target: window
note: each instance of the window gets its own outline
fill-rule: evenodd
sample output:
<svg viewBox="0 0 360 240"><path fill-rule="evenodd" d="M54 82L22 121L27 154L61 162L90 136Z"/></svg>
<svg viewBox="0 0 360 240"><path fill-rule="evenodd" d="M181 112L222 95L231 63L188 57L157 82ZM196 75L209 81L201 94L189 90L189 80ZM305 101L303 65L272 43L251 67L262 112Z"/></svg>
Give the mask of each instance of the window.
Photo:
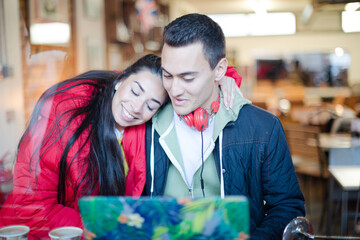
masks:
<svg viewBox="0 0 360 240"><path fill-rule="evenodd" d="M32 44L45 45L67 45L70 40L70 34L69 13L68 0L51 0L47 1L30 1L30 39Z"/></svg>

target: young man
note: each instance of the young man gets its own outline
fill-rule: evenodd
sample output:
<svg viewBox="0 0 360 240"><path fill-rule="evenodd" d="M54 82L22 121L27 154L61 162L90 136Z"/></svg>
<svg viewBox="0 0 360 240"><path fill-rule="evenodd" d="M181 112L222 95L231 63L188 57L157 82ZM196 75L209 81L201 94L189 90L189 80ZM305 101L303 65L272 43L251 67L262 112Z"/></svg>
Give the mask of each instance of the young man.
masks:
<svg viewBox="0 0 360 240"><path fill-rule="evenodd" d="M148 124L146 134L147 180L145 191L147 195L163 195L175 197L189 196L193 198L214 196L245 195L249 198L251 219L250 224L251 239L281 239L284 228L293 218L304 215L304 199L299 186L282 126L278 118L267 112L254 106L239 94L235 97L234 106L228 112L223 104L218 82L225 73L228 63L225 57L225 40L221 28L207 16L198 14L189 14L176 19L164 29L162 57L163 84L172 101L165 108L153 117L152 124Z"/></svg>

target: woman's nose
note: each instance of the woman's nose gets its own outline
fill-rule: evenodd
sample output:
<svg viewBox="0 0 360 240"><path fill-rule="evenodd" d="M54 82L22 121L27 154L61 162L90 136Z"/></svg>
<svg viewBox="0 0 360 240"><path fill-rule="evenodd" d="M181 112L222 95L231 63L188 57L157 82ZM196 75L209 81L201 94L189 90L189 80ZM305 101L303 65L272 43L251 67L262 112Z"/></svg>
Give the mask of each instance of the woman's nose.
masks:
<svg viewBox="0 0 360 240"><path fill-rule="evenodd" d="M136 100L138 101L134 101L132 105L134 113L140 113L142 112L142 108L144 104L144 101L139 99Z"/></svg>

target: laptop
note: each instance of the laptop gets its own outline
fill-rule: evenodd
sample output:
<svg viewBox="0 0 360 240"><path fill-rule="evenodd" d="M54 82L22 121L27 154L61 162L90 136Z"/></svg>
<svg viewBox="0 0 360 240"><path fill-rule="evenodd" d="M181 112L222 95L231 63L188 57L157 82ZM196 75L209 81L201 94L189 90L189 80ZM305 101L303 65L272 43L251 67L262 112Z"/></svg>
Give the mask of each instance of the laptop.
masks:
<svg viewBox="0 0 360 240"><path fill-rule="evenodd" d="M165 240L179 239L183 240L192 239L245 239L249 237L249 206L247 198L243 196L230 196L223 199L219 198L207 198L192 200L185 198L181 198L177 199L168 197L142 197L138 198L126 197L120 197L93 196L80 198L79 205L80 211L85 228L96 235L96 239L112 240L121 239L142 239Z"/></svg>

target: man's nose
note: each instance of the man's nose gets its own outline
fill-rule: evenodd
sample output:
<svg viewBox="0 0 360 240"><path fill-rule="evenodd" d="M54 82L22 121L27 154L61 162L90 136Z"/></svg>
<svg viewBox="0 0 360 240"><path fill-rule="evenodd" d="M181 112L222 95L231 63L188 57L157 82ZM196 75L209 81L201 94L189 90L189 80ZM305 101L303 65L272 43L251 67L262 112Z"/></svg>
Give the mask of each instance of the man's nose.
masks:
<svg viewBox="0 0 360 240"><path fill-rule="evenodd" d="M183 91L184 91L181 83L181 80L177 78L174 78L174 79L171 84L170 93L170 95L175 96L175 97L178 96L182 95Z"/></svg>

